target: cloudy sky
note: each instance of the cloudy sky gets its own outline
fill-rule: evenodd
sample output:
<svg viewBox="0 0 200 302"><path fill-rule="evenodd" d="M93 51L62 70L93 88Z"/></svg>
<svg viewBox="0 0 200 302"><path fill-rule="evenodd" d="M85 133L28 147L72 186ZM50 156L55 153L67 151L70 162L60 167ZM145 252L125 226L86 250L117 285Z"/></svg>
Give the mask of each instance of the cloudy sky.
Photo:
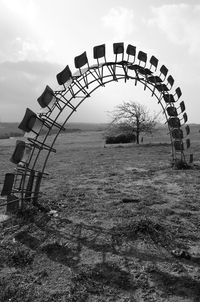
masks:
<svg viewBox="0 0 200 302"><path fill-rule="evenodd" d="M68 64L73 72L75 71L74 62L74 57L86 50L88 55L89 62L93 63L92 54L93 46L105 43L108 52L112 52L112 43L117 42L135 45L137 49L147 52L149 59L152 54L156 56L161 64L165 64L174 78L176 87L180 86L183 93L183 97L190 122L200 123L200 102L199 95L200 75L200 0L105 0L22 0L0 0L0 122L15 121L20 122L27 106L35 111L39 111L39 106L36 100L48 83L53 88L57 88L56 75ZM150 97L150 94L139 87L135 87L131 81L127 83L112 83L104 88L100 88L80 106L79 110L73 117L71 121L89 122L108 122L108 114L119 102L132 100L141 102L158 113L160 109L155 99Z"/></svg>

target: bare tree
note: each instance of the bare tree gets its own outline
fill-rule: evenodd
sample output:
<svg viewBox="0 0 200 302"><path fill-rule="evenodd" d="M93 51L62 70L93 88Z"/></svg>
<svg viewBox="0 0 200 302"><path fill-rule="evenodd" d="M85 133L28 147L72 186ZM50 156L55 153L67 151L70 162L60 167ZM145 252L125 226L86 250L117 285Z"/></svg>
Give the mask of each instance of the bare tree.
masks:
<svg viewBox="0 0 200 302"><path fill-rule="evenodd" d="M154 128L155 128L156 122L156 116L151 116L148 109L145 106L135 102L125 102L122 104L118 105L114 111L112 113L112 117L111 128L116 126L123 131L129 130L130 133L130 131L136 135L136 140L137 144L139 144L140 138L140 134L143 133L151 133Z"/></svg>

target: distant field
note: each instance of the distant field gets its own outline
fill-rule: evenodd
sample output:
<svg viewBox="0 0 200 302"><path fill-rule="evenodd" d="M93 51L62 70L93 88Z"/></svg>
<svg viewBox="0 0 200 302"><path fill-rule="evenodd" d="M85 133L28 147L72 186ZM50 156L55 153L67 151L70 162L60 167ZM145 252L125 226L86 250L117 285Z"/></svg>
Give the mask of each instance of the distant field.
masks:
<svg viewBox="0 0 200 302"><path fill-rule="evenodd" d="M121 302L143 301L168 302L190 302L199 301L200 295L200 142L199 125L191 125L191 150L194 154L195 164L191 170L173 170L170 165L171 149L166 127L159 129L151 136L145 136L143 144L139 145L132 144L111 146L105 145L102 128L82 129L73 125L73 129L83 130L59 135L56 145L57 152L50 157L47 167L48 177L42 181L41 189L43 194L39 201L44 207L57 211L55 216L32 210L28 211L1 228L0 235L1 240L0 251L0 301L12 301L57 302L67 301L86 302L112 301ZM8 161L14 146L14 140L0 140L0 163L1 167L0 186L2 186L5 172L13 171L14 165ZM171 252L178 249L187 252L190 258L176 257Z"/></svg>
<svg viewBox="0 0 200 302"><path fill-rule="evenodd" d="M80 131L105 131L108 125L107 124L99 123L96 124L92 123L67 123L65 127L66 127L67 132ZM19 123L0 123L0 139L3 138L7 138L11 136L14 136L19 135L19 136L23 135L23 131L21 131L18 127ZM148 138L158 139L167 139L168 137L168 131L166 125L162 125L164 126L158 126L152 136L147 135L149 136L143 135ZM200 138L200 125L195 124L191 124L190 126L191 130L192 138L196 140Z"/></svg>
<svg viewBox="0 0 200 302"><path fill-rule="evenodd" d="M18 123L0 123L0 139L5 139L11 137L18 136L22 136L23 134L23 132L19 129L18 128Z"/></svg>
<svg viewBox="0 0 200 302"><path fill-rule="evenodd" d="M18 128L19 123L0 123L0 139L6 139L10 137L14 137L23 136L23 131L22 131L19 129ZM66 126L66 132L81 131L100 131L105 129L106 128L106 124L99 124L81 123L68 123Z"/></svg>

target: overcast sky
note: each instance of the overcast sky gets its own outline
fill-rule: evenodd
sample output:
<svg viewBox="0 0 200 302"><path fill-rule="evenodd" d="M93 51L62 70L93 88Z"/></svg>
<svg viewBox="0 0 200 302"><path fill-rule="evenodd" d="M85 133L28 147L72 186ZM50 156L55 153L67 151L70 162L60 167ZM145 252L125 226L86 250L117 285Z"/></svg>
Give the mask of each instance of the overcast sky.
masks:
<svg viewBox="0 0 200 302"><path fill-rule="evenodd" d="M105 43L107 52L111 52L113 42L124 42L125 46L129 44L135 45L137 49L147 52L148 56L155 55L159 60L160 64L165 64L175 80L175 87L180 86L183 93L183 97L190 122L200 123L200 101L199 97L200 73L200 1L196 0L101 0L11 0L0 0L0 122L15 121L20 122L27 106L36 112L40 110L37 100L47 84L57 89L56 76L68 63L72 71L75 71L74 62L74 57L86 50L88 55L89 62L93 63L92 52L93 46ZM70 121L89 122L107 122L109 118L107 112L113 110L114 106L124 101L139 101L146 105L154 111L159 112L160 108L155 98L151 98L149 93L141 88L133 86L133 81L126 83L111 83L104 88L100 88L80 106L79 110Z"/></svg>

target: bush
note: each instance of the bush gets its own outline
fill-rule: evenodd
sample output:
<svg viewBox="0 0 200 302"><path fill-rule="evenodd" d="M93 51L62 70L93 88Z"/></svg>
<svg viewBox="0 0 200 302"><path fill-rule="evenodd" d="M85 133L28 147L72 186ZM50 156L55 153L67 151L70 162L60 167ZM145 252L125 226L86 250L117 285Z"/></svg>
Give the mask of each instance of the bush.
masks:
<svg viewBox="0 0 200 302"><path fill-rule="evenodd" d="M107 136L106 139L106 144L113 144L128 143L135 142L136 136L133 134L119 134L121 135L113 136Z"/></svg>

